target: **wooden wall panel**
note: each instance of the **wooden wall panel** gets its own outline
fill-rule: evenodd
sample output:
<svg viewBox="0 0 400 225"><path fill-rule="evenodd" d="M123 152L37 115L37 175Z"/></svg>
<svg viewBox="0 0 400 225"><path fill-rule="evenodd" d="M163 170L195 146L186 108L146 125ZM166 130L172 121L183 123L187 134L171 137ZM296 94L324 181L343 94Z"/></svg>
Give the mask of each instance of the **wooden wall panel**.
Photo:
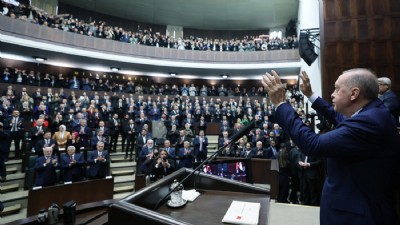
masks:
<svg viewBox="0 0 400 225"><path fill-rule="evenodd" d="M324 14L321 16L322 82L323 97L329 100L334 83L339 75L344 71L351 68L362 67L370 68L376 72L378 76L387 76L392 79L392 87L395 92L400 93L400 0L323 0L321 10Z"/></svg>
<svg viewBox="0 0 400 225"><path fill-rule="evenodd" d="M324 8L324 14L323 12L324 19L328 20L331 19L336 18L336 13L335 0L324 0L325 7Z"/></svg>

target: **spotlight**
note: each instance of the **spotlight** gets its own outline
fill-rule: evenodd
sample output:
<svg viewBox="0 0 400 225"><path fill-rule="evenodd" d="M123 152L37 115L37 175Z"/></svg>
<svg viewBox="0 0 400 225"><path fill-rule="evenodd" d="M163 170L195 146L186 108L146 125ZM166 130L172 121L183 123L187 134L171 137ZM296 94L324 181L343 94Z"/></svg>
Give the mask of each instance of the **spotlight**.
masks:
<svg viewBox="0 0 400 225"><path fill-rule="evenodd" d="M117 67L110 67L111 70L115 72L119 71L121 69Z"/></svg>
<svg viewBox="0 0 400 225"><path fill-rule="evenodd" d="M169 72L170 76L174 77L178 74L176 73L170 72L170 74Z"/></svg>
<svg viewBox="0 0 400 225"><path fill-rule="evenodd" d="M224 79L226 79L230 76L226 74L221 74L223 75L219 75Z"/></svg>
<svg viewBox="0 0 400 225"><path fill-rule="evenodd" d="M34 59L39 62L42 62L48 60L46 58L42 57L33 56Z"/></svg>

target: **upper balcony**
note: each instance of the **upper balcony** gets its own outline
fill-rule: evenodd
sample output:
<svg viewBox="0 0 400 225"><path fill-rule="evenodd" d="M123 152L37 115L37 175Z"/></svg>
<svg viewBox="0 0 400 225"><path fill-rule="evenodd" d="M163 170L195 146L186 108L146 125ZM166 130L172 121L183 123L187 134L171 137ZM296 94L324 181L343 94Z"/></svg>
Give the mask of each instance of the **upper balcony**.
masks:
<svg viewBox="0 0 400 225"><path fill-rule="evenodd" d="M47 58L46 64L87 69L96 71L109 72L111 66L122 68L120 73L158 76L172 72L189 77L197 77L207 78L224 74L229 74L231 79L255 79L269 70L275 69L282 75L298 75L300 68L300 56L297 49L268 51L244 52L223 52L201 51L182 50L136 45L110 40L80 35L33 24L4 16L0 16L0 35L1 57L27 61L33 60L32 56L39 56Z"/></svg>

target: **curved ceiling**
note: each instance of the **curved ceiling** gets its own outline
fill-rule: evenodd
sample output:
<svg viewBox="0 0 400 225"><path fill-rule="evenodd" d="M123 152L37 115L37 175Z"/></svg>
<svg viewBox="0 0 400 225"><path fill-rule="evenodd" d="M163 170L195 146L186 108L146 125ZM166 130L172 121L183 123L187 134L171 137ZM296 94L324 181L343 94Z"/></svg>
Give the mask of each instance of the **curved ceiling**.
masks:
<svg viewBox="0 0 400 225"><path fill-rule="evenodd" d="M111 0L58 0L62 3L78 7L92 10L97 12L120 17L140 22L144 22L153 24L181 26L187 28L191 28L207 30L255 30L286 26L290 19L297 19L299 0Z"/></svg>

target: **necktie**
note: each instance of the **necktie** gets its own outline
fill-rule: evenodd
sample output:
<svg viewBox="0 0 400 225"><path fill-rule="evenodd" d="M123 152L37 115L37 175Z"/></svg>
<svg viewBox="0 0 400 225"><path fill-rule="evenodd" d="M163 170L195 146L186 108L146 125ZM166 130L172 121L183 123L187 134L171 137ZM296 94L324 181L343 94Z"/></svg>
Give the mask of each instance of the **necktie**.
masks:
<svg viewBox="0 0 400 225"><path fill-rule="evenodd" d="M73 161L73 155L70 155L70 161Z"/></svg>
<svg viewBox="0 0 400 225"><path fill-rule="evenodd" d="M61 132L60 137L60 139L63 139L64 132Z"/></svg>
<svg viewBox="0 0 400 225"><path fill-rule="evenodd" d="M15 117L15 121L13 127L13 131L17 131L17 127L18 119L19 118Z"/></svg>

